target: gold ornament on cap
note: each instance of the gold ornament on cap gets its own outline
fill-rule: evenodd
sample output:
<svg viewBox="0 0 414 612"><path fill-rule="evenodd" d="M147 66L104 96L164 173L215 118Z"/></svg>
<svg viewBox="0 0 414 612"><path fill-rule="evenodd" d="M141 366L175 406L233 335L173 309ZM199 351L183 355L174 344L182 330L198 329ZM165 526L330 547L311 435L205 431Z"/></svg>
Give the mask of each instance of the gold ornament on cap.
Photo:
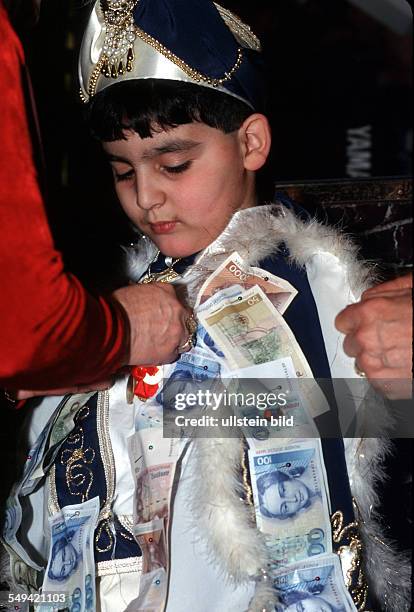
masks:
<svg viewBox="0 0 414 612"><path fill-rule="evenodd" d="M135 24L133 12L139 0L100 0L95 7L99 22L102 26L103 39L102 46L99 52L99 58L86 78L87 85L81 89L80 95L83 102L87 101L103 88L109 86L112 79L151 78L151 74L147 74L145 69L142 77L134 62L136 53L148 45L178 67L193 83L220 88L231 79L242 63L243 59L243 49L249 49L257 51L261 49L260 42L249 27L230 11L222 7L218 3L213 3L223 21L230 30L238 43L237 56L232 67L220 77L215 78L201 73L193 68L167 48L159 41L144 31ZM103 75L105 80L100 81Z"/></svg>
<svg viewBox="0 0 414 612"><path fill-rule="evenodd" d="M104 28L105 36L99 61L94 71L91 76L89 84L89 95L94 95L97 81L101 73L106 77L115 79L132 70L134 58L134 43L136 38L136 34L133 13L135 7L139 0L101 0L100 4L104 18L105 24Z"/></svg>

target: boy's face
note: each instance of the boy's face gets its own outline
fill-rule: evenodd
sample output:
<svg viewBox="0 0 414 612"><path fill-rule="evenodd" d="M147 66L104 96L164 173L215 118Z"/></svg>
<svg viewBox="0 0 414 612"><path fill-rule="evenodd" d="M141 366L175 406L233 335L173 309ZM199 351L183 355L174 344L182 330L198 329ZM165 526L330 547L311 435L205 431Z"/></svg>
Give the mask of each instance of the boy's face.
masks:
<svg viewBox="0 0 414 612"><path fill-rule="evenodd" d="M183 124L172 129L155 133L153 137L142 139L136 132L126 131L127 139L104 143L104 149L111 163L117 194L123 209L134 224L153 240L163 254L175 257L184 257L201 250L213 242L225 228L234 212L255 205L254 173L245 169L243 147L238 131L227 134L201 123Z"/></svg>

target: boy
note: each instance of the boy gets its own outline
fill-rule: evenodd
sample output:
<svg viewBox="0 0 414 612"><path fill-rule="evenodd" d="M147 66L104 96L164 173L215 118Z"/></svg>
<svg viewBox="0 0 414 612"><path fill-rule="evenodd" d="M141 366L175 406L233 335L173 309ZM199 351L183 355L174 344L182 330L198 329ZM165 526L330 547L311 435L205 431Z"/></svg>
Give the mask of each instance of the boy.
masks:
<svg viewBox="0 0 414 612"><path fill-rule="evenodd" d="M193 350L162 370L157 365L135 368L108 392L63 398L58 407L49 399L34 413L31 432L32 448L22 479L9 500L4 540L11 555L14 581L34 590L42 583L43 593L66 593L68 609L200 611L222 611L292 609L292 592L305 593L295 609L368 610L368 592L362 564L363 553L373 594L379 593L371 565L384 563L390 585L404 586L408 571L386 547L377 549L367 537L363 546L359 532L378 534L369 509L375 498L373 470L386 447L378 441L350 440L346 455L342 439L257 440L250 437L193 438L187 435L163 437L162 389L196 380L196 389L209 392L224 371L250 368L285 367L290 377L325 378L354 376L353 363L340 350L340 338L333 325L335 314L361 291L366 275L351 255L348 244L331 230L299 220L287 206L258 206L255 174L264 166L270 147L270 130L262 109L262 89L259 71L259 40L235 16L208 0L154 0L96 3L86 30L80 57L80 80L93 134L101 140L112 167L116 190L123 209L144 236L129 256L130 277L140 282L182 282L200 322L195 345L193 320L188 322L189 338L178 351ZM403 590L391 587L385 592L389 609L408 609ZM219 278L219 291L207 291L213 278ZM25 575L18 579L17 563Z"/></svg>

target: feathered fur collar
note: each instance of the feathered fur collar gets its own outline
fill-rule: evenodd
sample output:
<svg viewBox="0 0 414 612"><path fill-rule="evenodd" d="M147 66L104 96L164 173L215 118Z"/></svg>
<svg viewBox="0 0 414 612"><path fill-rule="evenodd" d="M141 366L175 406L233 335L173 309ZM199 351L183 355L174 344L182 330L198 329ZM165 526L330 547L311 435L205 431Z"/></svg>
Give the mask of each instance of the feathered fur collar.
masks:
<svg viewBox="0 0 414 612"><path fill-rule="evenodd" d="M357 249L354 243L331 227L321 224L314 220L304 222L282 204L270 204L242 210L235 213L224 231L211 245L207 247L188 270L185 277L188 281L189 299L194 299L203 282L225 259L232 252L237 251L248 264L254 266L265 258L277 254L283 244L289 250L289 259L300 267L304 266L315 253L329 253L339 258L349 270L349 283L354 293L359 294L368 286L368 278L372 279L372 272L358 262L356 256ZM138 281L145 272L157 253L157 248L149 238L143 236L137 244L126 250L127 273L131 280Z"/></svg>

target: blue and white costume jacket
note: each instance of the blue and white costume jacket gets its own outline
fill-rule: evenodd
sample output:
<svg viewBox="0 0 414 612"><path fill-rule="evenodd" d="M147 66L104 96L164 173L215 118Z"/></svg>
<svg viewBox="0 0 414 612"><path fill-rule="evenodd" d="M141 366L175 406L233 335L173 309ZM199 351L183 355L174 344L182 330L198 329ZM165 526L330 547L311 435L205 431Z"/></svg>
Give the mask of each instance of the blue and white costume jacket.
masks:
<svg viewBox="0 0 414 612"><path fill-rule="evenodd" d="M135 481L128 454L127 440L133 433L143 404L137 397L130 406L125 400L126 377L121 377L108 392L45 399L33 412L29 426L29 443L33 445L50 419L56 418L55 445L46 457L35 489L20 497L22 516L15 544L6 546L11 558L11 580L20 583L20 588L38 588L49 557L50 547L49 517L63 507L99 496L101 509L94 537L98 600L98 609L105 611L126 610L138 595L143 567L141 547L134 536L133 511ZM165 612L234 612L262 610L269 588L256 580L267 561L265 548L235 481L241 468L240 439L195 439L186 445L178 471L171 506L168 588L164 603ZM232 252L237 251L244 260L290 282L299 292L284 315L316 378L331 380L329 392L334 397L336 384L356 377L353 361L343 353L341 334L335 329L334 320L338 312L358 298L367 285L367 272L356 260L355 247L331 228L298 217L286 206L272 205L243 210L235 214L224 232L182 272L191 303L205 280ZM356 439L333 438L321 441L329 486L332 513L339 511L343 528L358 519L357 539L362 538L362 561L373 600L379 600L374 610L408 610L407 590L409 572L403 559L394 554L375 520L376 493L375 487L388 446L380 437L390 424L384 403L377 397L373 400L378 430L378 438ZM139 280L156 254L154 245L146 238L129 255L129 270L132 280ZM350 542L338 537L333 548L349 547ZM360 601L356 610L372 610ZM353 580L363 579L357 567ZM155 437L152 443L155 452L158 441ZM388 577L378 576L378 568Z"/></svg>

